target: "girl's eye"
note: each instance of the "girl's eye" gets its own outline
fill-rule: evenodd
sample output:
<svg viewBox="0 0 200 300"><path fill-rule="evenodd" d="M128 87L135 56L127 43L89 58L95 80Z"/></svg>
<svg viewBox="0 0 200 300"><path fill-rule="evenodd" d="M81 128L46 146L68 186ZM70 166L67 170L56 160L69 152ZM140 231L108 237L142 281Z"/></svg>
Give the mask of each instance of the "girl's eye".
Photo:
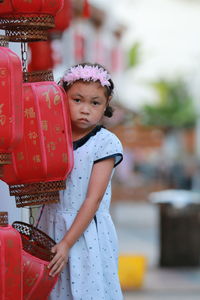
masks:
<svg viewBox="0 0 200 300"><path fill-rule="evenodd" d="M80 101L80 99L76 98L78 99L73 99L74 102L79 103Z"/></svg>
<svg viewBox="0 0 200 300"><path fill-rule="evenodd" d="M93 103L95 106L101 104L97 101L93 101Z"/></svg>

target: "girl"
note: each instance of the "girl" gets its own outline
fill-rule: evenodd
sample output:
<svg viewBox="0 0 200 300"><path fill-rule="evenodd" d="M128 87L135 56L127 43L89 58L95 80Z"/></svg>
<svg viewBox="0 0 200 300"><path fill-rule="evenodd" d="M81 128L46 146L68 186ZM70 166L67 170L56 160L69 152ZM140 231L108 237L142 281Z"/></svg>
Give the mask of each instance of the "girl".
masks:
<svg viewBox="0 0 200 300"><path fill-rule="evenodd" d="M50 277L60 273L59 280L50 296L50 300L91 300L122 300L122 296L118 276L117 255L118 257L116 232L109 213L111 193L111 178L113 174L113 169L122 161L122 147L117 137L100 125L103 115L112 117L112 110L109 105L113 92L114 86L109 74L103 67L97 64L82 64L71 68L66 72L60 82L68 96L71 120L74 154L74 167L67 180L67 189L60 192L60 203L45 206L39 227L57 242L51 251L56 254L49 264Z"/></svg>

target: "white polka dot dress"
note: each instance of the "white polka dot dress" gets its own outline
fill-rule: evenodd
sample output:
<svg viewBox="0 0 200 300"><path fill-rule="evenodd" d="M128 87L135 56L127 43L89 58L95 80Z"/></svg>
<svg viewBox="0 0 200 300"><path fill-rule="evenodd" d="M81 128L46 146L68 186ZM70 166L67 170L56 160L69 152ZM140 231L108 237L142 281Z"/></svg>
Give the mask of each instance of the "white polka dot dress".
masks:
<svg viewBox="0 0 200 300"><path fill-rule="evenodd" d="M109 211L111 196L111 183L109 183L98 210L94 218L84 233L76 242L70 250L68 263L61 274L58 282L50 295L49 300L121 300L123 299L118 277L118 245L116 233ZM93 164L110 157L115 157L115 166L121 162L122 158L122 147L120 142L115 135L103 127L97 126L92 132L80 140L74 143L74 167L66 182L67 184L66 190L60 192L60 202L57 204L46 205L39 224L39 228L45 232L57 242L61 240L70 227L78 211L85 199L88 185Z"/></svg>

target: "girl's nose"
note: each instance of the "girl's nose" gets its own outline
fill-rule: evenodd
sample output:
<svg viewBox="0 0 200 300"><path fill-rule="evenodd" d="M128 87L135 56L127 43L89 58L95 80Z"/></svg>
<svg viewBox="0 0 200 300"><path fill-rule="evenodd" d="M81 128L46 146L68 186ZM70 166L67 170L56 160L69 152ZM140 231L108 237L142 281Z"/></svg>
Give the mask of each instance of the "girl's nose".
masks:
<svg viewBox="0 0 200 300"><path fill-rule="evenodd" d="M89 114L90 112L90 110L88 106L87 105L83 105L81 111L81 112L85 114Z"/></svg>

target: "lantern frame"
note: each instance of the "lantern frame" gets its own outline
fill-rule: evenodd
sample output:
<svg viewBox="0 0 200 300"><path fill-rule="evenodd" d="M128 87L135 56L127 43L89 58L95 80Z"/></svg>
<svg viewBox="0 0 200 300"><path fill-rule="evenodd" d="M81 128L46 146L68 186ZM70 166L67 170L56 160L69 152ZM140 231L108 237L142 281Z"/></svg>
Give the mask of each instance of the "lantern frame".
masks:
<svg viewBox="0 0 200 300"><path fill-rule="evenodd" d="M0 35L0 46L2 58L1 59L0 77L1 81L1 95L2 99L1 106L1 126L0 157L0 178L2 175L3 171L1 167L6 164L12 164L12 157L11 152L13 149L19 142L22 138L22 131L23 125L22 120L23 108L23 104L21 100L22 96L22 88L21 86L23 81L22 78L23 75L21 61L19 57L12 50L8 48L9 40L7 36ZM2 110L2 106L5 111L3 114Z"/></svg>
<svg viewBox="0 0 200 300"><path fill-rule="evenodd" d="M51 126L50 131L46 131L42 126L40 122L49 108L48 105L47 98L45 100L39 100L40 96L39 93L37 102L27 102L27 109L31 104L34 108L34 113L37 121L33 127L32 120L28 118L24 134L29 134L29 126L35 132L38 140L35 144L33 139L29 136L30 140L27 144L22 140L22 144L12 152L13 166L4 166L4 174L2 178L9 186L10 195L15 197L17 207L31 206L59 202L59 191L66 189L66 178L73 166L73 155L71 129L71 124L69 119L66 115L65 111L67 103L63 97L67 97L64 91L61 87L55 90L58 86L52 81L53 85L47 80L45 88L50 91L53 97L52 100L55 106L58 98L55 93L59 91L60 107L58 111L62 113L63 121L60 123L58 114L55 115L56 112L52 106L51 111L51 117L57 116L55 120L59 123L61 127L59 130L60 134L55 138L51 130L56 130L56 126ZM36 81L31 77L33 72L27 72L26 76L30 76L31 81L37 83L32 87L30 82L24 84L24 88L30 90L31 94L24 92L24 98L34 97L38 88L41 89L40 84L41 82ZM27 151L28 147L34 147L37 143L37 146L32 154L34 157L36 153L41 157L40 162L34 160L35 166L34 173L30 177L31 167L27 164L27 160L31 157ZM58 147L58 151L56 154L60 155L53 158L61 163L61 159L66 166L59 165L60 167L52 163L51 155L55 155L49 149L49 141L53 138L52 142L57 143ZM43 72L37 71L37 75L44 79L43 75L47 75ZM24 152L28 154L25 155L25 160L20 158L19 154ZM45 103L43 113L41 113L41 107L42 103ZM47 74L51 74L52 72L48 70ZM41 135L42 140L38 139ZM43 94L42 97L48 97ZM24 160L25 164L22 163Z"/></svg>
<svg viewBox="0 0 200 300"><path fill-rule="evenodd" d="M1 3L0 1L0 28L4 30L10 41L15 42L26 41L24 42L33 41L48 40L48 29L55 27L55 16L62 8L64 4L63 0L56 1L52 1L44 0L39 3L39 0L35 1L26 1L23 7L22 1L18 0L6 0Z"/></svg>

